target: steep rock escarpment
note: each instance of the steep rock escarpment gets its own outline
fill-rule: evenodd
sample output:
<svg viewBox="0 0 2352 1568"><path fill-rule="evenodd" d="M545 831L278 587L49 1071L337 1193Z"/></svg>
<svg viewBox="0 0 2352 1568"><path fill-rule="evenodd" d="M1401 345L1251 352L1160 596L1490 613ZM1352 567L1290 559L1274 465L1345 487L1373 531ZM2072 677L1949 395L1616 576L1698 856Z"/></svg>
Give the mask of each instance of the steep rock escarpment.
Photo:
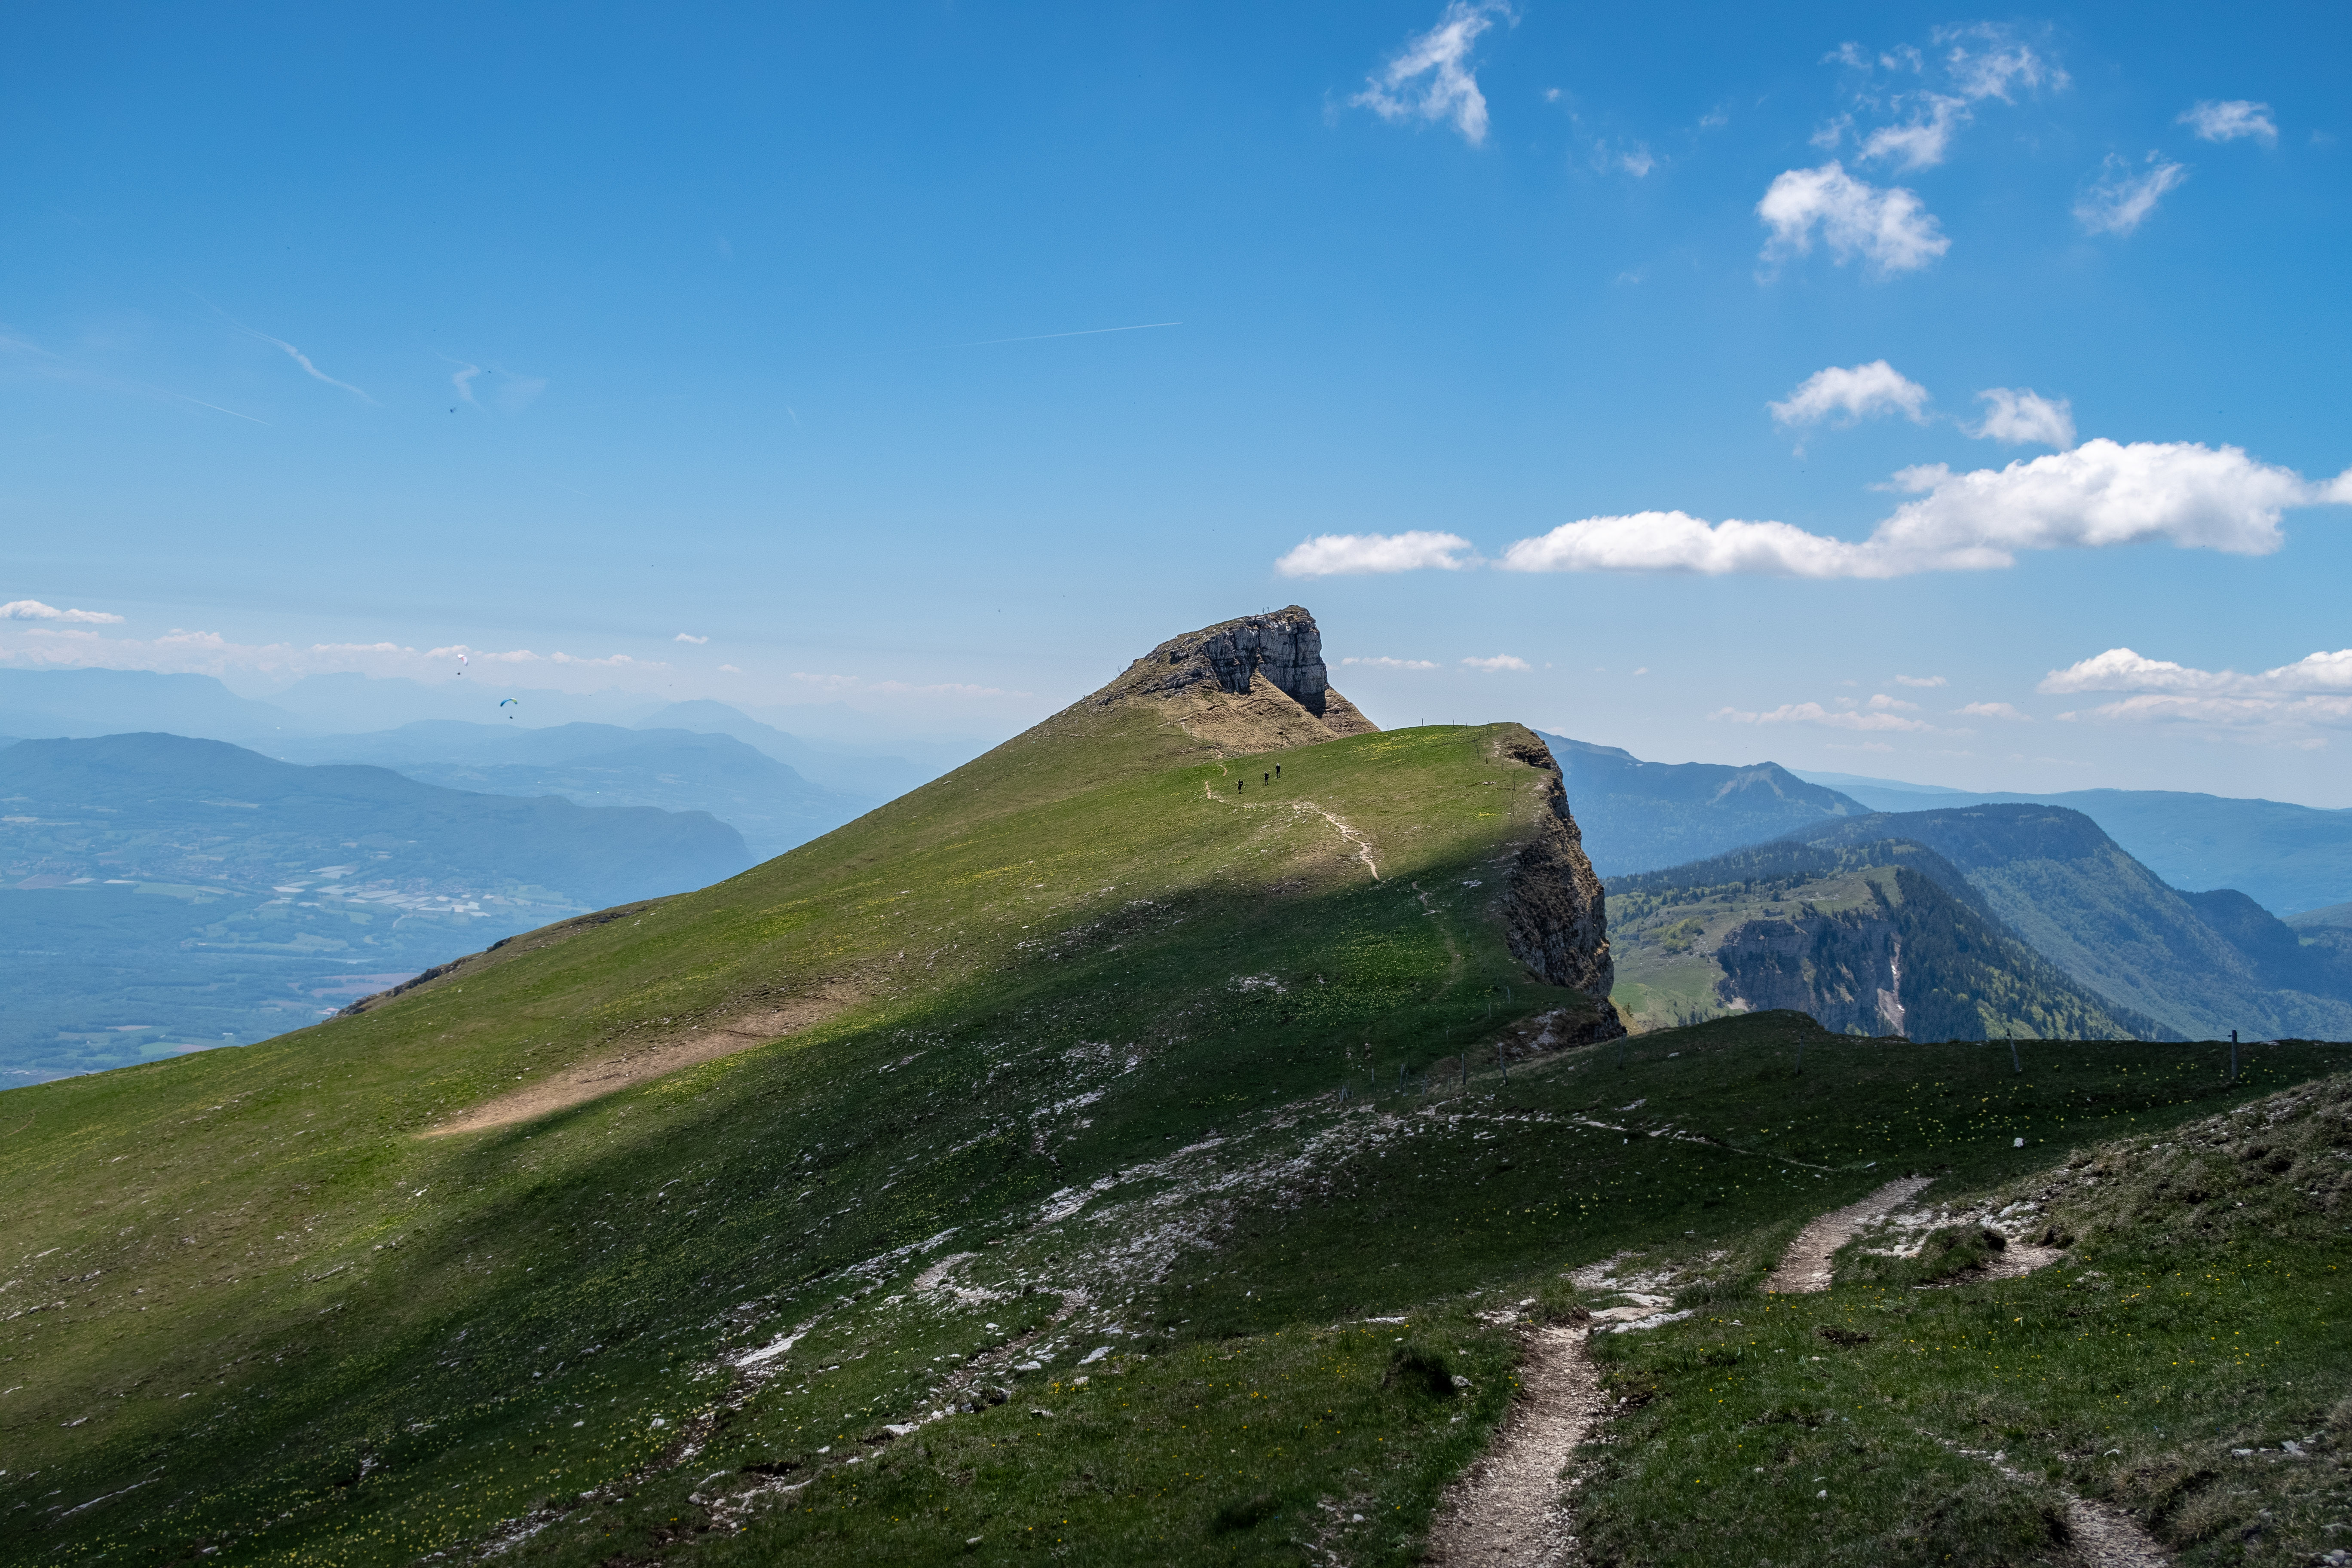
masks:
<svg viewBox="0 0 2352 1568"><path fill-rule="evenodd" d="M1534 835L1514 860L1501 901L1508 949L1530 972L1549 984L1581 990L1596 1005L1591 1022L1573 1029L1568 1043L1612 1039L1625 1034L1625 1026L1608 1000L1614 976L1608 936L1603 887L1582 848L1580 834L1570 811L1559 766L1534 733L1522 730L1498 745L1498 752L1549 775Z"/></svg>
<svg viewBox="0 0 2352 1568"><path fill-rule="evenodd" d="M1874 1036L1904 1033L1906 1019L1902 1000L1901 942L1895 921L1886 914L1843 911L1747 921L1724 936L1716 954L1723 973L1717 988L1725 1003L1743 1010L1788 1009L1810 1014L1827 1030Z"/></svg>
<svg viewBox="0 0 2352 1568"><path fill-rule="evenodd" d="M1318 628L1308 610L1296 605L1270 614L1238 618L1169 639L1136 662L1088 701L1102 708L1143 700L1162 707L1198 738L1236 752L1265 751L1378 730L1354 705L1330 686Z"/></svg>

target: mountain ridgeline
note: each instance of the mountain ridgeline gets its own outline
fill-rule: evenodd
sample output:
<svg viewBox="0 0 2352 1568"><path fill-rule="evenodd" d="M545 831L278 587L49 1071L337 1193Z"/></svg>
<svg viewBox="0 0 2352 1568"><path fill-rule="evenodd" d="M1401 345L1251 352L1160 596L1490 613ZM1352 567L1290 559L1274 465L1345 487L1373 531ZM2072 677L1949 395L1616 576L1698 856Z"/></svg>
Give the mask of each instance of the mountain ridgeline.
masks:
<svg viewBox="0 0 2352 1568"><path fill-rule="evenodd" d="M1993 804L1874 816L1804 834L1815 846L1849 847L1888 838L1906 839L1933 848L1981 897L1984 908L2084 989L2104 999L2119 1016L2139 1015L2181 1037L2216 1039L2236 1030L2248 1037L2352 1039L2352 962L2333 946L2310 942L2242 895L2223 891L2189 895L2168 886L2079 811L2044 805Z"/></svg>
<svg viewBox="0 0 2352 1568"><path fill-rule="evenodd" d="M1610 879L1612 933L1620 968L1615 1000L1638 1030L1669 1027L1738 1012L1781 1008L1804 1012L1834 1032L1932 1039L2172 1037L2153 1021L2116 1007L2076 984L2006 930L1953 866L1922 843L1890 838L1838 845L1766 843L1672 869Z"/></svg>
<svg viewBox="0 0 2352 1568"><path fill-rule="evenodd" d="M1871 813L1869 808L1834 790L1806 782L1771 762L1742 766L1645 762L1622 750L1543 732L1542 737L1559 764L1596 871L1605 878L1664 868L1718 855L1727 850Z"/></svg>
<svg viewBox="0 0 2352 1568"><path fill-rule="evenodd" d="M2232 1440L2321 1425L2346 1390L2347 1330L2275 1279L2324 1281L2340 1221L2310 1196L2340 1168L2342 1054L2307 1044L2249 1047L2234 1083L2207 1045L2038 1041L2021 1074L2000 1048L1836 1034L1771 1001L1799 995L1856 1030L2048 1023L2074 1035L2121 1031L2011 943L1957 868L1913 842L1774 847L1622 898L1633 925L1698 954L1748 1012L1631 1040L1606 1000L1622 960L1553 756L1516 723L1379 731L1329 687L1313 620L1297 607L1171 638L1097 691L976 760L815 840L710 887L546 924L281 1038L11 1089L0 1173L1 1507L14 1561L336 1568L494 1562L518 1568L1071 1563L1259 1568L1309 1560L1395 1568L1423 1561L1447 1489L1549 1383L1529 1356L1591 1315L1581 1351L1608 1386L1572 1500L1579 1533L1624 1561L1714 1563L1730 1539L1756 1556L1849 1568L2057 1560L2066 1545L2050 1478L2152 1477L2148 1509L2233 1546L2260 1528L2310 1559L2338 1513L2321 1464L2231 1464ZM2241 1109L2265 1118L2228 1181L2166 1184L2177 1216L2094 1233L2038 1276L1927 1291L1767 1291L1787 1238L1908 1170L1940 1173L1928 1204L2058 1241L2072 1213L2003 1191L2080 1167L2086 1190L2179 1129L2207 1143ZM2051 1323L2034 1376L2001 1378L1974 1337L1985 1323ZM2259 1381L2207 1351L2216 1318L2272 1346L2301 1334ZM2014 1476L1961 1451L1988 1409L2011 1426ZM2144 1303L2184 1277L2209 1288L2170 1330ZM2119 1420L2116 1389L2161 1388L2163 1424ZM1786 1480L1836 1470L1840 1506Z"/></svg>

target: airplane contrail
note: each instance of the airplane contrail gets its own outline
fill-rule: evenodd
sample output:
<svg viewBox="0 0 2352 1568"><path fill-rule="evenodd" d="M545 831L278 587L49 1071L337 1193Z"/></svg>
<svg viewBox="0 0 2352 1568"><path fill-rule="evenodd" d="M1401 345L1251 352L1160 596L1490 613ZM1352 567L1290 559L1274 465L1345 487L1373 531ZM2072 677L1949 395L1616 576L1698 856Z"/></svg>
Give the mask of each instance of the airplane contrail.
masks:
<svg viewBox="0 0 2352 1568"><path fill-rule="evenodd" d="M984 346L1090 335L1098 335L1177 326L1182 321L1167 321L1108 328L1024 336L947 345L951 348Z"/></svg>
<svg viewBox="0 0 2352 1568"><path fill-rule="evenodd" d="M300 351L291 343L247 326L219 308L215 303L190 289L190 293L238 330L278 348L289 354L308 374L323 383L350 392L373 405L381 406L374 398L359 387L329 375L321 371Z"/></svg>

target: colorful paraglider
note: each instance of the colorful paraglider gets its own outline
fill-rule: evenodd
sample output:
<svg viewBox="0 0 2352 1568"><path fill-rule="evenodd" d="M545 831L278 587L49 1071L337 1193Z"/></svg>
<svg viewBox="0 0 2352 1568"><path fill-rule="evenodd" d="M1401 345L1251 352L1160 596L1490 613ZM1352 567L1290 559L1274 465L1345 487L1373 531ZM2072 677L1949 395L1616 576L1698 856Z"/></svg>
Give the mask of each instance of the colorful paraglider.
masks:
<svg viewBox="0 0 2352 1568"><path fill-rule="evenodd" d="M509 698L501 700L497 706L500 710L514 709L518 709L520 705L517 700ZM509 712L504 715L511 721L516 716L513 712Z"/></svg>

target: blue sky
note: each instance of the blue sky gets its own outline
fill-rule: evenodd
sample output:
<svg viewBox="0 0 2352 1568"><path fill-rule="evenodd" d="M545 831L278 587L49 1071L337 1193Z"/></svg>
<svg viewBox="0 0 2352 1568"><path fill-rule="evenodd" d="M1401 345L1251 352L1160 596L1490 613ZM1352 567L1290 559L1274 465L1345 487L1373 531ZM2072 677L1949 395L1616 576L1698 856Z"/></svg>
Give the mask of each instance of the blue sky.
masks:
<svg viewBox="0 0 2352 1568"><path fill-rule="evenodd" d="M1885 6L1604 8L1522 5L717 7L12 8L0 18L0 660L209 670L250 693L328 669L507 684L772 705L844 701L908 732L996 738L1091 689L1171 632L1294 600L1318 612L1339 683L1383 724L1513 718L1662 759L1754 760L1990 788L2175 787L2352 805L2352 520L2347 99L2352 14L2334 5L2076 7L2000 15Z"/></svg>

